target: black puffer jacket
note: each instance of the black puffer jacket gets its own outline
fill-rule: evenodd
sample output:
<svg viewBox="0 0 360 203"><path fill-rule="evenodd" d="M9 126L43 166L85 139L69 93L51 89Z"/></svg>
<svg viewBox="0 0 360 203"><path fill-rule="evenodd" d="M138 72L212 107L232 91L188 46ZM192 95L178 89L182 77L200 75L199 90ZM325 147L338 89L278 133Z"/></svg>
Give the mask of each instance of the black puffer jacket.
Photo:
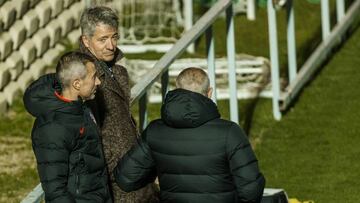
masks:
<svg viewBox="0 0 360 203"><path fill-rule="evenodd" d="M206 203L221 202L225 203L242 202L260 202L265 184L265 179L259 170L257 160L246 136L239 126L235 123L221 119L216 106L211 100L200 94L181 89L177 89L168 93L162 108L162 119L151 122L136 145L127 153L119 163L115 173L117 183L127 192L141 187L158 175L162 202L193 202Z"/></svg>
<svg viewBox="0 0 360 203"><path fill-rule="evenodd" d="M111 202L110 193L109 194L107 173L98 129L90 115L90 111L84 106L82 101L67 101L54 93L59 90L56 82L56 78L54 74L50 74L41 77L28 87L24 95L24 103L27 110L36 118L32 132L32 145L36 157L39 176L45 195L46 202L57 202L61 203L74 202Z"/></svg>

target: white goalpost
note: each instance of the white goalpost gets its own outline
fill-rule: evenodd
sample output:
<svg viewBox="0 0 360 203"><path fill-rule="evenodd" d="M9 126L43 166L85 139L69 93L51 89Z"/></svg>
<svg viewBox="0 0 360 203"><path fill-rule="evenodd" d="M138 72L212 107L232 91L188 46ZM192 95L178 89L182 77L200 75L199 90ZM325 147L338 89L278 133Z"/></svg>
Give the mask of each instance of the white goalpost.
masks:
<svg viewBox="0 0 360 203"><path fill-rule="evenodd" d="M88 6L100 4L109 6L115 10L118 14L120 22L119 31L120 36L119 45L125 53L142 53L150 51L161 52L167 52L181 36L183 32L191 28L193 15L192 0L119 0L115 1L97 0L88 0ZM193 53L194 51L194 46L190 45L187 50L188 52Z"/></svg>
<svg viewBox="0 0 360 203"><path fill-rule="evenodd" d="M117 11L120 21L119 31L120 35L119 46L126 53L144 53L150 51L160 52L162 53L167 52L186 30L188 30L192 27L193 21L193 4L195 0L87 0L87 6L99 4L110 6L112 8ZM235 0L234 11L236 13L246 13L249 20L255 20L255 0ZM191 44L186 50L190 53L194 53L194 44Z"/></svg>

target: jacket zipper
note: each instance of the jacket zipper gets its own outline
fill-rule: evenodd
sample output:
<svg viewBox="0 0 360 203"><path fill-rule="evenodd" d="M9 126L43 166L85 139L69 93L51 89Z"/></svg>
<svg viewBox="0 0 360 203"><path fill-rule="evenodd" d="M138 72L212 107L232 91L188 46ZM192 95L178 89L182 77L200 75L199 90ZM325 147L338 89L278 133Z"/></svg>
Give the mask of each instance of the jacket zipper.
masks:
<svg viewBox="0 0 360 203"><path fill-rule="evenodd" d="M79 194L80 193L79 188L79 175L80 174L76 173L76 180L75 178L76 184L76 194ZM79 163L81 159L81 153L79 153L78 157L79 155L78 159L79 157Z"/></svg>

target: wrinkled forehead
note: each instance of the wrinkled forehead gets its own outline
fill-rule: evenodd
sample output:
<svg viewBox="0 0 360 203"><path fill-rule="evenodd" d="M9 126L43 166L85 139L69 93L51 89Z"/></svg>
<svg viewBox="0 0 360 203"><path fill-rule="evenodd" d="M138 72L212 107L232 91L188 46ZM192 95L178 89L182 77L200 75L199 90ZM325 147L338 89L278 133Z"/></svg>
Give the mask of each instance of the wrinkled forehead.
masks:
<svg viewBox="0 0 360 203"><path fill-rule="evenodd" d="M117 28L113 27L113 26L102 23L98 23L95 28L95 30L93 34L93 36L98 37L109 36L118 35L118 31Z"/></svg>

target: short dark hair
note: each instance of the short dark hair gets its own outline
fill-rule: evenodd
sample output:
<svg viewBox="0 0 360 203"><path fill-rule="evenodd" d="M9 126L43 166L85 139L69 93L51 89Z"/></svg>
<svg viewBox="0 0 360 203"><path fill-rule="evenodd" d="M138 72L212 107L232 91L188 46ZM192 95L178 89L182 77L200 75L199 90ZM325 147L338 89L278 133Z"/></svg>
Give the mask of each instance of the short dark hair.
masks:
<svg viewBox="0 0 360 203"><path fill-rule="evenodd" d="M203 69L194 67L191 67L187 68L182 71L181 72L176 79L176 87L179 88L184 89L195 92L205 95L207 95L208 92L210 87L210 83L209 78L207 74Z"/></svg>
<svg viewBox="0 0 360 203"><path fill-rule="evenodd" d="M57 64L56 69L56 73L58 81L61 85L62 89L63 89L70 86L71 81L76 78L80 78L81 79L85 78L86 74L87 74L86 65L89 62L93 63L95 62L93 58L88 55L85 54L77 51L72 51L74 52L69 52L62 55Z"/></svg>
<svg viewBox="0 0 360 203"><path fill-rule="evenodd" d="M82 35L89 36L93 36L96 26L100 23L111 26L112 27L118 29L119 21L117 14L110 8L109 7L101 6L94 6L96 7L92 7L85 9L81 16L80 23L80 24Z"/></svg>

